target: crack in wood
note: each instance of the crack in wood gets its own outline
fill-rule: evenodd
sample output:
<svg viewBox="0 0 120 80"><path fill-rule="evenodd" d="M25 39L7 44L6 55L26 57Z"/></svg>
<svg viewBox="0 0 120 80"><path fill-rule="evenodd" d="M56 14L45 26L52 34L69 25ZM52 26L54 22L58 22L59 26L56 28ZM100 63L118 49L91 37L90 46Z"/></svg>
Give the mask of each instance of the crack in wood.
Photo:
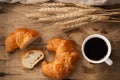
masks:
<svg viewBox="0 0 120 80"><path fill-rule="evenodd" d="M5 46L5 44L3 43L1 44L0 45L1 46Z"/></svg>
<svg viewBox="0 0 120 80"><path fill-rule="evenodd" d="M7 61L9 59L0 59L0 61Z"/></svg>
<svg viewBox="0 0 120 80"><path fill-rule="evenodd" d="M0 72L0 77L4 77L8 75L22 75L20 74L10 74L2 72Z"/></svg>
<svg viewBox="0 0 120 80"><path fill-rule="evenodd" d="M3 9L0 5L0 14L2 14L7 13L4 8Z"/></svg>

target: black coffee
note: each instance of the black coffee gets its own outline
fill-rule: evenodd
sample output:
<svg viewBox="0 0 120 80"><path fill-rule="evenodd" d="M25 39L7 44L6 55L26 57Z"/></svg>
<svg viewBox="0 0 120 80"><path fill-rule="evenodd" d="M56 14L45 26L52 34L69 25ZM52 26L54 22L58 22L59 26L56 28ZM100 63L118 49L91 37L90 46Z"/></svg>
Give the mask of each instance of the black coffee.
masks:
<svg viewBox="0 0 120 80"><path fill-rule="evenodd" d="M87 41L84 48L85 55L90 59L95 60L99 60L105 56L107 54L108 48L104 40L103 40L99 38L95 37L96 38L93 38Z"/></svg>

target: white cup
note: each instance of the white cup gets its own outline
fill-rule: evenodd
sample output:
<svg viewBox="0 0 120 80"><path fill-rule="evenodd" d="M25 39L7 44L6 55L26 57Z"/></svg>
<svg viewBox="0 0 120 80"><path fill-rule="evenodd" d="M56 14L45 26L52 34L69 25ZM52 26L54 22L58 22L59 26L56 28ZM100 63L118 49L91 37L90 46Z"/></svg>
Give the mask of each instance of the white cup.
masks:
<svg viewBox="0 0 120 80"><path fill-rule="evenodd" d="M91 35L84 39L86 40L83 41L82 48L82 53L85 59L90 62L93 63L100 63L104 62L109 65L112 65L113 63L113 62L109 57L111 53L111 46L110 42L105 36L98 34L93 34ZM108 49L107 53L104 57L99 60L92 60L88 58L85 54L84 49L85 45L88 40L92 39L93 38L99 38L103 40L104 40L107 45Z"/></svg>

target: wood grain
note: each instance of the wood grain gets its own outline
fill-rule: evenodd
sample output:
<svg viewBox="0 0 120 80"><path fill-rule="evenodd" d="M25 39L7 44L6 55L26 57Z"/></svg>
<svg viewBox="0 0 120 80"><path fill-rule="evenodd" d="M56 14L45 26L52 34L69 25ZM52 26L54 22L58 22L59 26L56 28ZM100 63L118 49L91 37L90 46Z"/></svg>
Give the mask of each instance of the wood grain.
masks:
<svg viewBox="0 0 120 80"><path fill-rule="evenodd" d="M86 37L91 34L98 33L102 34L108 38L111 42L112 46L112 53L110 57L113 61L115 63L111 66L106 65L105 63L97 64L92 64L86 61L83 57L79 59L79 62L75 71L68 77L65 79L88 80L120 80L120 23L106 23L102 22L92 23L88 25L80 27L79 29L75 29L62 33L56 33L58 30L49 31L50 28L49 28L48 24L43 23L39 22L39 23L32 20L26 18L25 15L25 14L33 12L40 7L36 5L30 5L12 4L14 5L6 4L0 4L0 5L2 8L0 10L0 80L44 80L50 80L52 79L48 78L42 74L41 69L40 71L41 61L38 65L37 64L33 70L23 70L21 64L21 55L25 50L33 48L41 49L45 52L46 58L47 59L51 61L54 57L54 54L53 54L49 52L45 49L45 45L46 45L48 40L54 37L60 37L69 39L75 42L77 47L79 51L81 56L81 45L85 37ZM20 27L23 27L33 29L38 31L41 33L41 37L33 43L26 49L22 50L17 50L12 54L7 54L5 50L5 46L4 41L8 34L9 34L15 29ZM47 28L48 30L45 29Z"/></svg>

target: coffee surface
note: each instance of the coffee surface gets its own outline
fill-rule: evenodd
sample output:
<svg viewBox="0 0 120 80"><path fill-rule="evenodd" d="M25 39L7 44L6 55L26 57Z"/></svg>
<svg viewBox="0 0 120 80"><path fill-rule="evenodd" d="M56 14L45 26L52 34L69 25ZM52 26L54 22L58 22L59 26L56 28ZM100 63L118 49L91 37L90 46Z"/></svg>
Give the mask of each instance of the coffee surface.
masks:
<svg viewBox="0 0 120 80"><path fill-rule="evenodd" d="M95 60L99 60L103 58L107 53L108 49L107 45L104 40L103 40L99 38L95 37L96 38L93 38L87 41L84 48L85 55L90 59Z"/></svg>

